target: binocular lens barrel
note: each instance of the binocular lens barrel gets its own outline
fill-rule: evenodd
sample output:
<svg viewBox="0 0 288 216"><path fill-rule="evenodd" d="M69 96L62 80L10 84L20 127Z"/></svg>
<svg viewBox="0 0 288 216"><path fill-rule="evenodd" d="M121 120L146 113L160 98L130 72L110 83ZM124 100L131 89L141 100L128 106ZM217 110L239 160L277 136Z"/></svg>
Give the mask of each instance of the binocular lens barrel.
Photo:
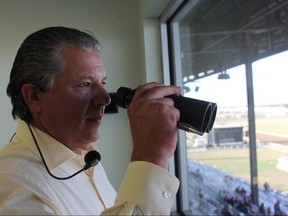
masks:
<svg viewBox="0 0 288 216"><path fill-rule="evenodd" d="M203 135L205 133L209 133L212 129L216 117L217 109L217 104L215 103L185 97L183 96L171 95L166 97L173 99L174 105L180 112L180 119L178 123L178 128L188 132L191 132L199 135ZM136 90L132 90L131 88L124 87L120 87L117 91L114 99L117 106L127 109L129 105L133 98L134 94Z"/></svg>

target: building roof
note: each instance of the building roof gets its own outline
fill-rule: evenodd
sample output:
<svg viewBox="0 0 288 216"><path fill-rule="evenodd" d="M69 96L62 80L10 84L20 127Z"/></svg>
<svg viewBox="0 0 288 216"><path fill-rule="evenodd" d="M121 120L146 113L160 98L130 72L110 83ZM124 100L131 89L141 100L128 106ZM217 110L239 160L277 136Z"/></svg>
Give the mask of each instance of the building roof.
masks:
<svg viewBox="0 0 288 216"><path fill-rule="evenodd" d="M192 9L186 17L181 21L180 30L182 30L181 39L181 49L183 76L187 82L199 79L214 74L221 73L220 78L230 78L225 74L227 69L250 62L252 62L284 51L288 49L288 0L197 0Z"/></svg>

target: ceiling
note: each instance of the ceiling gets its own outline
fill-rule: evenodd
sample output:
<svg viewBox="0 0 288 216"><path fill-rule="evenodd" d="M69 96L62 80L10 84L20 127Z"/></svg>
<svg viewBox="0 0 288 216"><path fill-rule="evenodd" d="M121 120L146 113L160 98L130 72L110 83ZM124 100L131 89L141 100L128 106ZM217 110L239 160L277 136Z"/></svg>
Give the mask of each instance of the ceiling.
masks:
<svg viewBox="0 0 288 216"><path fill-rule="evenodd" d="M265 57L270 56L283 51L288 50L288 0L199 0L194 2L193 7L180 23L181 38L181 46L183 77L186 77L187 82L199 79L213 74L224 73L228 69L243 64L255 61Z"/></svg>

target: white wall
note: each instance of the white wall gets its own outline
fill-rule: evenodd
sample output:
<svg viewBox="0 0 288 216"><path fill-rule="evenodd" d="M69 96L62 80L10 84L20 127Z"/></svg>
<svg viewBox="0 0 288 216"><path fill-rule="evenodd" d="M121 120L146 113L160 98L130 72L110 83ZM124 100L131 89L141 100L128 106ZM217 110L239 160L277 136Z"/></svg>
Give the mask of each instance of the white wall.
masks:
<svg viewBox="0 0 288 216"><path fill-rule="evenodd" d="M153 80L157 81L161 81L161 74L160 47L158 23L157 19L149 20L143 18L147 13L151 17L159 15L159 13L168 0L60 0L0 0L0 102L0 147L6 144L15 131L16 123L12 118L10 101L6 94L6 87L8 82L11 67L18 48L27 35L39 29L49 26L54 26L59 25L73 27L93 32L103 45L102 54L108 75L108 81L107 88L110 92L114 92L121 86L135 87L144 82ZM128 163L129 163L132 143L130 138L128 121L126 115L126 110L119 109L120 113L107 115L101 128L101 136L96 144L100 151L102 156L102 162L113 185L117 189L120 183ZM148 57L151 52L151 58ZM154 7L158 4L158 8Z"/></svg>

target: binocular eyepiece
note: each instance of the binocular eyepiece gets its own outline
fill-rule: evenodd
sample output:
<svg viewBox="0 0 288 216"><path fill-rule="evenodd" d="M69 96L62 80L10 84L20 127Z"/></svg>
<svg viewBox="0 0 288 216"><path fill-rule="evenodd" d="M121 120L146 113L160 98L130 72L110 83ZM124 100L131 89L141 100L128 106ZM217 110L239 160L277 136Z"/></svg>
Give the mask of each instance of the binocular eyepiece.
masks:
<svg viewBox="0 0 288 216"><path fill-rule="evenodd" d="M191 132L199 135L203 135L205 133L209 133L213 126L216 117L217 109L217 104L215 103L189 98L182 96L172 95L166 96L174 101L174 105L180 112L180 119L178 123L178 128L188 132ZM114 97L115 102L118 106L126 109L129 105L133 98L134 94L136 90L132 90L131 88L124 87L120 87L117 91Z"/></svg>

